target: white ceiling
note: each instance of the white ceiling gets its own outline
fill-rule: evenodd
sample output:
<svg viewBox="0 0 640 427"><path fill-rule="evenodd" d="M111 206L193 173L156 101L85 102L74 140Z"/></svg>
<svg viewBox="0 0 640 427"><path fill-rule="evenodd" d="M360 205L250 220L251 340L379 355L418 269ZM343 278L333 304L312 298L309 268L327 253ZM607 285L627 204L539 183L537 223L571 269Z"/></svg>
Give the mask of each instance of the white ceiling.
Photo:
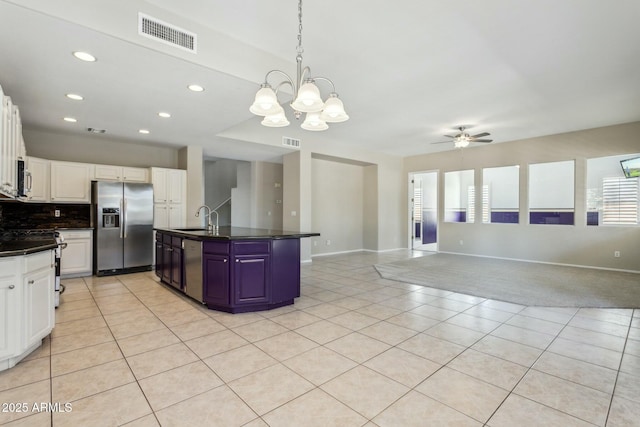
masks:
<svg viewBox="0 0 640 427"><path fill-rule="evenodd" d="M431 145L458 124L474 125L470 133L489 132L495 143L640 120L640 2L636 0L539 0L533 1L493 0L406 0L394 3L378 0L306 0L303 9L304 64L311 67L312 75L331 78L351 118L319 134L299 130L294 118L289 128L267 129L247 110L266 72L278 67L294 75L298 25L296 0L135 0L78 2L73 0L0 0L0 85L19 107L26 127L86 134L86 127L105 128L109 137L144 143L203 146L205 156L270 161L288 151L278 143L280 136L337 140L350 145L401 156L453 149L453 143ZM191 54L137 35L137 11L198 34L198 54ZM87 50L99 58L96 63L83 63L70 56L74 50ZM185 89L194 81L207 88L199 95ZM83 94L86 100L74 103L63 96L70 92ZM171 119L158 118L157 111L171 111ZM65 116L77 117L78 123L70 124L61 120ZM140 127L151 130L149 135L137 134ZM324 96L329 88L319 83Z"/></svg>

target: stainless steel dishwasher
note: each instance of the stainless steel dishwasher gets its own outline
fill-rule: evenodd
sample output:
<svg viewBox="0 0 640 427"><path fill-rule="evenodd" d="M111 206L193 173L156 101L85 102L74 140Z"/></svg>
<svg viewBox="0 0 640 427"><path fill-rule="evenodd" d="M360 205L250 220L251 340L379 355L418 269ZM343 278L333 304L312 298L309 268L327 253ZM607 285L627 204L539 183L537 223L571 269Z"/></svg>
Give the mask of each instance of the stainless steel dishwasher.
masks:
<svg viewBox="0 0 640 427"><path fill-rule="evenodd" d="M202 242L188 239L183 240L185 279L185 283L184 286L186 294L200 302L203 302L203 291L202 246Z"/></svg>

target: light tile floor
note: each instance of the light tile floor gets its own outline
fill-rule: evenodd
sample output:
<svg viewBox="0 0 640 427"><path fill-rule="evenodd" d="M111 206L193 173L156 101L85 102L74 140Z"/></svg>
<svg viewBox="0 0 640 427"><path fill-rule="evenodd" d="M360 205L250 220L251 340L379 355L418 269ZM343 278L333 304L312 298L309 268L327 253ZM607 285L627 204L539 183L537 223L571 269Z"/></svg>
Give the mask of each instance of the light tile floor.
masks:
<svg viewBox="0 0 640 427"><path fill-rule="evenodd" d="M291 306L265 312L233 315L210 310L158 283L152 272L111 277L64 280L67 289L56 312L57 325L42 347L11 370L0 373L0 423L12 426L306 426L400 426L640 426L640 310L528 307L381 279L372 265L421 255L404 250L380 254L364 253L320 257L302 268L302 296ZM41 403L59 404L57 411L39 410Z"/></svg>

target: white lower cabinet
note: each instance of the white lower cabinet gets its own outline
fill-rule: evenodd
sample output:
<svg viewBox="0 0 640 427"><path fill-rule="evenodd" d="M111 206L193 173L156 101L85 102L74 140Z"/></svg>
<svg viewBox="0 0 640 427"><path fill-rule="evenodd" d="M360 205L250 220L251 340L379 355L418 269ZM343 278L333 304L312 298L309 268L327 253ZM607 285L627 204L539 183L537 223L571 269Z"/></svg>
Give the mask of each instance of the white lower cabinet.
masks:
<svg viewBox="0 0 640 427"><path fill-rule="evenodd" d="M42 339L48 335L54 327L55 319L54 294L55 273L53 249L28 255L0 258L0 371L13 367L17 363L41 345Z"/></svg>
<svg viewBox="0 0 640 427"><path fill-rule="evenodd" d="M62 230L61 233L64 237L64 241L68 245L61 251L61 277L65 278L74 277L92 276L93 268L93 230Z"/></svg>
<svg viewBox="0 0 640 427"><path fill-rule="evenodd" d="M19 312L21 297L20 287L18 281L18 259L15 257L0 259L0 370L8 368L4 361L13 356L18 346L19 338Z"/></svg>

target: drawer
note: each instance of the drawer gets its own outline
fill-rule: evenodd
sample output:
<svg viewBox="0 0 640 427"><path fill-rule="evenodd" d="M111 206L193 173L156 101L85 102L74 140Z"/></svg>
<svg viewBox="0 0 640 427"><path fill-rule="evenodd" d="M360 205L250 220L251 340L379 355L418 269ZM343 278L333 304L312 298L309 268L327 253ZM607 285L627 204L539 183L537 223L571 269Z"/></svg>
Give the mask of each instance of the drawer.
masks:
<svg viewBox="0 0 640 427"><path fill-rule="evenodd" d="M270 241L237 241L233 243L234 247L234 255L265 254L270 254Z"/></svg>
<svg viewBox="0 0 640 427"><path fill-rule="evenodd" d="M229 255L229 242L222 242L205 241L203 244L203 252L210 254L220 254Z"/></svg>
<svg viewBox="0 0 640 427"><path fill-rule="evenodd" d="M180 237L172 236L171 241L171 246L176 247L182 247L182 238Z"/></svg>
<svg viewBox="0 0 640 427"><path fill-rule="evenodd" d="M24 261L24 272L28 273L42 269L47 269L52 268L52 263L53 259L51 250L41 252L25 256Z"/></svg>
<svg viewBox="0 0 640 427"><path fill-rule="evenodd" d="M164 234L163 233L162 242L167 245L171 245L172 241L172 236L168 234Z"/></svg>
<svg viewBox="0 0 640 427"><path fill-rule="evenodd" d="M155 235L155 240L161 242L162 242L162 241L164 234L156 232Z"/></svg>

